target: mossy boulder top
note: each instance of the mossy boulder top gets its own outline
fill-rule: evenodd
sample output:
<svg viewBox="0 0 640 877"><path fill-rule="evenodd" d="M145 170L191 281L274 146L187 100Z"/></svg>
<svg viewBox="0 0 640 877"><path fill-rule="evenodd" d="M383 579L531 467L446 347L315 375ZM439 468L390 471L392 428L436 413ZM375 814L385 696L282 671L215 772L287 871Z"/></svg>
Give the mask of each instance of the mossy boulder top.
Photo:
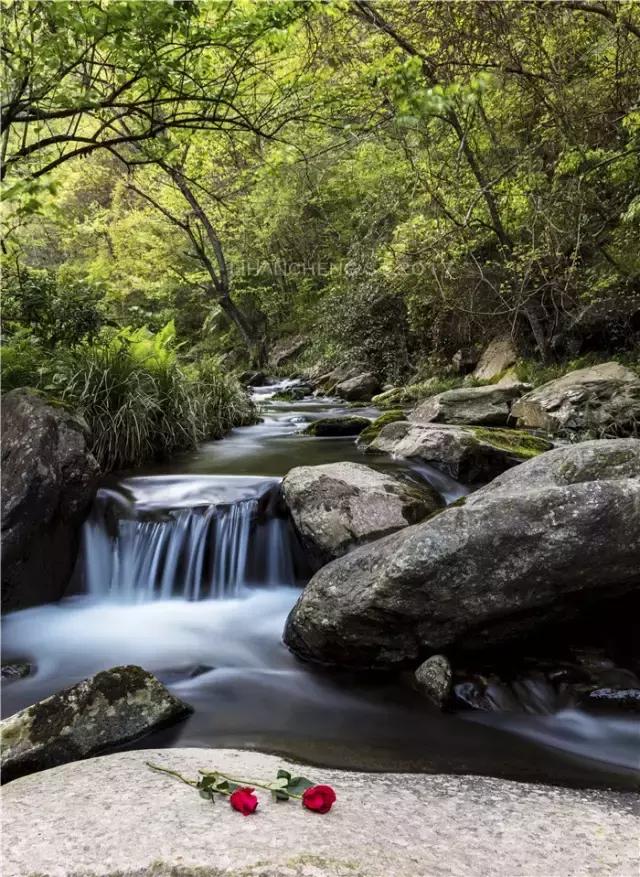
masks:
<svg viewBox="0 0 640 877"><path fill-rule="evenodd" d="M395 419L382 427L379 432L368 445L367 450L392 454L397 457L414 458L438 467L453 477L467 484L472 484L485 482L520 462L553 448L551 442L522 430L515 430L430 423L420 424Z"/></svg>
<svg viewBox="0 0 640 877"><path fill-rule="evenodd" d="M313 558L319 565L342 555L356 546L376 539L417 522L441 507L442 502L438 494L428 486L412 485L362 464L345 462L313 466L296 467L287 474L283 482L283 494L298 533Z"/></svg>
<svg viewBox="0 0 640 877"><path fill-rule="evenodd" d="M492 483L431 518L358 549L321 569L310 581L287 620L285 640L292 650L307 659L353 667L385 667L415 662L428 654L451 649L482 650L540 629L543 625L567 620L586 607L636 589L640 582L640 439L589 442L552 450L502 474Z"/></svg>
<svg viewBox="0 0 640 877"><path fill-rule="evenodd" d="M93 755L109 747L128 742L160 726L168 724L187 715L192 709L172 695L156 677L137 666L128 665L101 672L13 715L0 723L3 744L1 757L2 779L6 781L22 775Z"/></svg>

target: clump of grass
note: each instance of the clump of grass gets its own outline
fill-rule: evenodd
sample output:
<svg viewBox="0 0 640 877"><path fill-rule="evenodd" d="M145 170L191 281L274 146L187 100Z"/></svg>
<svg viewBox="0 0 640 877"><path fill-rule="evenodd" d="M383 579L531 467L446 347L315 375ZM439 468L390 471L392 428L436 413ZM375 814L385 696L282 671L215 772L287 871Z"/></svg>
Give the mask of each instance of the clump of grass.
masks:
<svg viewBox="0 0 640 877"><path fill-rule="evenodd" d="M31 360L22 347L17 355L9 345L2 350L3 367L9 350L9 386L4 382L4 390L19 386L33 386L80 412L88 424L92 440L92 451L104 471L139 465L148 460L167 457L178 451L192 448L205 438L218 438L234 426L255 421L255 409L247 394L234 379L221 373L212 362L182 367L177 358L173 325L169 325L155 335L145 330L125 331L43 357L34 345Z"/></svg>

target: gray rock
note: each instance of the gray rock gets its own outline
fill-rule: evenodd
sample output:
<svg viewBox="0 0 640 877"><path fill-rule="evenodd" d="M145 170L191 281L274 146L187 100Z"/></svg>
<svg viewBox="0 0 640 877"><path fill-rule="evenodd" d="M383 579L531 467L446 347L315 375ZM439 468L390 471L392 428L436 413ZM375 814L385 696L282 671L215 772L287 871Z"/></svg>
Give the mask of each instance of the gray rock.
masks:
<svg viewBox="0 0 640 877"><path fill-rule="evenodd" d="M636 688L626 689L602 688L589 692L582 700L582 705L586 708L601 711L620 711L640 713L640 689Z"/></svg>
<svg viewBox="0 0 640 877"><path fill-rule="evenodd" d="M437 706L441 708L449 696L452 680L452 670L448 659L442 655L433 655L422 663L416 670L414 675L417 686L424 695Z"/></svg>
<svg viewBox="0 0 640 877"><path fill-rule="evenodd" d="M525 385L512 383L507 385L497 385L477 387L464 387L443 392L422 402L409 417L410 421L421 424L432 422L441 422L460 425L506 426L509 420L512 404L524 391Z"/></svg>
<svg viewBox="0 0 640 877"><path fill-rule="evenodd" d="M245 371L240 375L239 380L242 385L249 387L260 387L269 385L270 381L266 374L260 371Z"/></svg>
<svg viewBox="0 0 640 877"><path fill-rule="evenodd" d="M12 663L2 663L1 668L0 677L4 684L24 678L28 677L31 673L32 669L30 664L26 662L14 662Z"/></svg>
<svg viewBox="0 0 640 877"><path fill-rule="evenodd" d="M341 382L335 386L334 391L338 396L348 401L368 401L381 390L380 383L377 377L369 372L365 372Z"/></svg>
<svg viewBox="0 0 640 877"><path fill-rule="evenodd" d="M550 449L553 445L546 440L520 430L509 430L460 426L445 424L417 424L406 421L395 421L383 426L368 446L367 450L388 453L394 456L408 459L415 458L444 470L454 478L468 484L487 481L518 463Z"/></svg>
<svg viewBox="0 0 640 877"><path fill-rule="evenodd" d="M304 337L300 336L293 339L290 339L273 350L270 356L270 361L276 369L280 368L301 354L308 345L308 339Z"/></svg>
<svg viewBox="0 0 640 877"><path fill-rule="evenodd" d="M519 426L543 429L553 434L577 435L592 435L596 438L636 434L640 429L640 378L632 371L614 362L603 364L570 372L562 377L538 387L515 401L512 407L512 414Z"/></svg>
<svg viewBox="0 0 640 877"><path fill-rule="evenodd" d="M332 562L313 576L288 618L284 639L293 651L308 659L354 667L389 666L417 660L421 654L453 648L480 649L505 642L555 621L564 620L588 606L639 587L640 576L640 440L628 439L585 443L553 450L505 473L458 504L419 524L406 528Z"/></svg>
<svg viewBox="0 0 640 877"><path fill-rule="evenodd" d="M422 489L361 464L346 462L306 467L296 467L287 474L283 482L284 498L303 542L315 560L321 563L343 555L356 546L376 539L417 522L442 506L441 498L430 488Z"/></svg>
<svg viewBox="0 0 640 877"><path fill-rule="evenodd" d="M304 434L320 437L324 437L357 436L372 423L368 418L360 416L342 416L340 417L325 418L314 421L304 430Z"/></svg>
<svg viewBox="0 0 640 877"><path fill-rule="evenodd" d="M479 380L491 381L507 370L516 363L517 358L517 354L511 338L497 338L491 341L483 353L473 373L473 377Z"/></svg>
<svg viewBox="0 0 640 877"><path fill-rule="evenodd" d="M88 450L87 428L82 419L60 406L51 404L33 390L13 390L2 398L2 572L3 610L8 611L58 599L62 596L74 565L78 546L79 529L91 503L98 473L98 464Z"/></svg>
<svg viewBox="0 0 640 877"><path fill-rule="evenodd" d="M291 765L279 757L224 749L182 748L125 752L64 766L13 782L3 789L3 877L65 877L273 877L490 877L633 877L638 867L637 797L632 793L560 788L474 776L364 773ZM243 817L222 800L213 805L181 781L151 771L144 762L157 763L193 778L200 768L216 769L238 777L272 780L280 766L336 788L337 801L330 813L322 817L304 810L298 803L272 803L268 794L258 790L259 808L255 816Z"/></svg>
<svg viewBox="0 0 640 877"><path fill-rule="evenodd" d="M93 755L108 747L133 740L158 727L176 721L190 712L191 708L176 698L151 674L136 666L122 666L101 672L5 719L0 724L3 743L1 761L3 781Z"/></svg>

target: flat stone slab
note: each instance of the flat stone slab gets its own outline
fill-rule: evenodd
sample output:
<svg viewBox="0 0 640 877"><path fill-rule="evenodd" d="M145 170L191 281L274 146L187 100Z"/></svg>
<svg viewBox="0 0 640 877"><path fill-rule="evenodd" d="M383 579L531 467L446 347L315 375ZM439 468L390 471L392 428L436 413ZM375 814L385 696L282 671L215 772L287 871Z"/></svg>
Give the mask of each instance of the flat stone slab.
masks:
<svg viewBox="0 0 640 877"><path fill-rule="evenodd" d="M73 763L16 780L3 788L3 877L144 877L416 877L606 877L637 877L640 862L638 842L638 802L633 794L563 789L480 777L406 774L368 774L301 767L309 779L334 786L338 799L330 813L323 816L304 810L298 802L276 803L263 791L257 813L245 818L220 799L213 805L174 778L150 771L144 764L148 760L196 777L198 768L217 769L233 775L269 780L286 759L250 752L193 748L133 751Z"/></svg>

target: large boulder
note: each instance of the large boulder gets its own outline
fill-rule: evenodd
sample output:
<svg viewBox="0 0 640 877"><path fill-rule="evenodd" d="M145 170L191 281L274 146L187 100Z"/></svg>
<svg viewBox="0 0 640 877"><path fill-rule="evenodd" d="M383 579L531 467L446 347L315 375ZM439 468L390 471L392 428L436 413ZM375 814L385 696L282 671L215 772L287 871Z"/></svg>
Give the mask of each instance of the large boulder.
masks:
<svg viewBox="0 0 640 877"><path fill-rule="evenodd" d="M525 460L551 449L552 443L524 431L460 426L445 424L416 424L406 421L395 421L383 426L367 447L367 451L388 453L396 457L419 460L436 466L454 478L468 484L488 481L505 470Z"/></svg>
<svg viewBox="0 0 640 877"><path fill-rule="evenodd" d="M637 588L640 583L640 439L587 442L553 450L504 473L486 487L426 521L386 537L324 567L312 578L288 618L284 639L293 651L308 659L353 667L400 665L437 651L482 649L511 640L551 622L567 619L591 605Z"/></svg>
<svg viewBox="0 0 640 877"><path fill-rule="evenodd" d="M1 758L2 780L6 782L20 776L91 756L107 748L128 742L145 734L153 729L176 721L191 712L191 708L176 698L151 674L136 666L123 666L101 672L13 715L0 723L3 744Z"/></svg>
<svg viewBox="0 0 640 877"><path fill-rule="evenodd" d="M375 394L379 393L381 388L378 378L370 372L365 372L343 381L337 384L334 389L335 394L347 401L370 401Z"/></svg>
<svg viewBox="0 0 640 877"><path fill-rule="evenodd" d="M63 594L74 565L78 546L79 530L92 499L99 467L89 450L86 423L62 406L51 404L34 391L13 390L2 398L2 573L3 609L7 611L59 599Z"/></svg>
<svg viewBox="0 0 640 877"><path fill-rule="evenodd" d="M493 339L483 352L473 372L473 377L479 380L492 381L515 364L517 359L517 353L511 339L507 337Z"/></svg>
<svg viewBox="0 0 640 877"><path fill-rule="evenodd" d="M505 385L499 385L476 387L465 387L447 391L431 397L420 404L410 416L411 421L418 423L441 422L462 425L469 424L473 425L506 426L509 420L512 404L529 387L516 383Z"/></svg>
<svg viewBox="0 0 640 877"><path fill-rule="evenodd" d="M554 434L577 435L591 435L598 438L633 434L637 434L640 422L640 377L631 370L613 362L603 364L570 372L558 379L539 386L513 403L512 414L519 426L543 429Z"/></svg>
<svg viewBox="0 0 640 877"><path fill-rule="evenodd" d="M45 774L21 778L3 789L3 877L135 877L408 877L479 877L635 877L637 857L637 797L630 779L627 792L567 788L469 775L363 772L314 768L260 752L202 748L170 748L127 751L59 767ZM149 769L149 761L193 779L202 768L232 775L270 782L281 768L335 788L338 800L327 816L312 814L297 802L279 803L258 788L259 807L255 816L244 818L220 798L213 806L184 782ZM547 759L529 757L539 763L525 771L527 776L555 777L544 765Z"/></svg>
<svg viewBox="0 0 640 877"><path fill-rule="evenodd" d="M298 336L281 343L271 352L269 359L270 363L276 369L280 368L288 363L300 355L308 345L308 339L302 336Z"/></svg>
<svg viewBox="0 0 640 877"><path fill-rule="evenodd" d="M423 488L410 485L394 477L361 464L344 462L324 465L296 467L287 474L283 482L284 498L303 543L309 551L313 560L320 564L343 555L353 548L413 524L440 508L442 503L437 493L427 486Z"/></svg>

